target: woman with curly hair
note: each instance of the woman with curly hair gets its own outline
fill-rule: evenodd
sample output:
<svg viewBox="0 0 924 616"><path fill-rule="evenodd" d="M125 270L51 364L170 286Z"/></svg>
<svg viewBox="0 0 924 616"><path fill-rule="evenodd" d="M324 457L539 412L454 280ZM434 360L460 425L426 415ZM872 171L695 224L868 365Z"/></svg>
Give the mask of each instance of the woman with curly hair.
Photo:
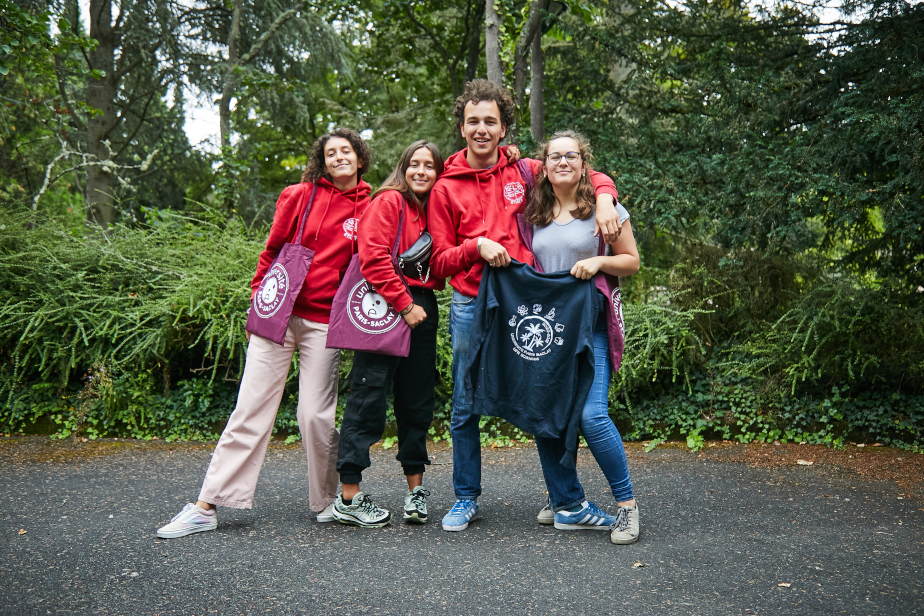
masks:
<svg viewBox="0 0 924 616"><path fill-rule="evenodd" d="M628 213L620 203L616 206L621 224L621 231L600 255L600 239L594 236L594 191L588 176L593 158L590 146L585 137L573 131L559 131L541 149L542 166L536 186L524 211L526 222L532 225L528 249L534 254L536 265L546 272L567 271L578 279L589 280L600 273L616 276L631 276L639 270L640 260ZM611 369L609 332L607 326L607 313L610 309L607 297L595 289L594 298L597 320L593 333L595 365L594 379L580 418L580 428L589 448L607 479L618 508L617 515L612 516L584 499L583 489L575 490L570 479L574 471L559 463L566 453L564 438L535 438L550 498L550 507L540 512L539 523L552 523L559 530L608 530L613 544L635 543L639 535L639 511L633 492L624 447L619 433L608 413L608 394Z"/></svg>
<svg viewBox="0 0 924 616"><path fill-rule="evenodd" d="M339 128L315 141L301 183L287 188L280 194L266 246L260 255L256 273L250 285L254 294L285 242L293 242L303 213L309 207L300 244L316 252L293 308L283 346L255 335L248 335L249 343L237 404L214 451L196 504L189 503L168 524L156 531L159 538L174 538L217 528L216 505L237 508L250 508L294 352L299 351L299 393L297 419L306 455L310 506L320 523L333 521L332 505L337 495L338 476L336 468L339 434L334 424L337 403L339 350L325 348L332 301L356 247L357 220L369 203L370 187L361 176L371 166L369 148L356 131Z"/></svg>

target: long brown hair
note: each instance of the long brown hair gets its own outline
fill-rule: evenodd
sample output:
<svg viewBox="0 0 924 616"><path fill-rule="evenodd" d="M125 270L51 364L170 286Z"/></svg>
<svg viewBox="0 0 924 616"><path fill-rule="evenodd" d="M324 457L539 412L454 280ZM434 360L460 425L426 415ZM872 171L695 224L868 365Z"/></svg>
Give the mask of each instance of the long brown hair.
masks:
<svg viewBox="0 0 924 616"><path fill-rule="evenodd" d="M529 201L524 211L526 219L533 224L544 227L551 223L554 218L554 207L557 201L552 185L544 171L531 193ZM589 177L585 173L580 177L576 194L576 207L569 211L573 217L580 220L588 220L593 214L596 201L595 191ZM577 142L585 171L590 171L593 160L593 153L588 141L582 134L569 130L555 132L549 140L542 144L536 154L545 168L550 141L562 138L571 138Z"/></svg>
<svg viewBox="0 0 924 616"><path fill-rule="evenodd" d="M405 198L416 206L419 218L420 214L425 213L428 196L421 200L411 189L406 179L406 173L410 165L411 159L416 151L422 148L427 148L432 156L437 177L442 174L444 167L444 160L438 148L434 143L423 140L419 140L412 143L402 154L394 170L377 190L372 194L372 198L383 191L392 190L398 190Z"/></svg>
<svg viewBox="0 0 924 616"><path fill-rule="evenodd" d="M302 176L301 181L314 183L323 177L330 179L325 162L325 148L327 141L333 138L342 138L348 141L356 154L358 163L357 176L360 180L363 174L368 171L371 163L371 153L369 147L357 132L351 129L341 127L319 137L314 143L309 154L307 167Z"/></svg>

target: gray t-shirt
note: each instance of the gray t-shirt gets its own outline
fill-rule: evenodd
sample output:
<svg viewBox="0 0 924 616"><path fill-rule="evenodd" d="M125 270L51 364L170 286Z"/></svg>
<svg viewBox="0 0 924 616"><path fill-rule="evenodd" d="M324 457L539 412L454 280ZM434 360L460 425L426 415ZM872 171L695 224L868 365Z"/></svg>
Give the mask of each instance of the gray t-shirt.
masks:
<svg viewBox="0 0 924 616"><path fill-rule="evenodd" d="M599 238L593 236L595 222L594 215L586 220L573 219L563 225L553 221L543 228L533 224L533 252L546 272L569 271L578 261L598 255ZM630 218L629 212L618 202L616 207L621 224Z"/></svg>

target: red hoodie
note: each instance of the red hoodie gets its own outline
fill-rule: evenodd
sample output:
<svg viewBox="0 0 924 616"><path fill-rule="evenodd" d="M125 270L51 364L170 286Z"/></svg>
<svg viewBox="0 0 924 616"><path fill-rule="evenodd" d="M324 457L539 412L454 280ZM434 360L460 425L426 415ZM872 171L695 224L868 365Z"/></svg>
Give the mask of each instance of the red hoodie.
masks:
<svg viewBox="0 0 924 616"><path fill-rule="evenodd" d="M369 203L370 186L360 178L357 187L342 193L326 177L318 180L318 191L304 227L301 244L316 253L291 314L315 322L328 324L332 303L341 279L355 251L357 220ZM265 248L260 255L256 274L250 283L254 294L273 261L284 244L294 240L299 220L312 190L312 183L302 183L285 188L277 201L276 211Z"/></svg>
<svg viewBox="0 0 924 616"><path fill-rule="evenodd" d="M362 275L397 311L403 310L412 302L412 298L405 288L394 268L390 255L396 236L403 198L400 192L395 190L388 190L378 194L362 216L359 227L359 255ZM415 205L408 201L398 255L410 248L427 228L426 214L421 213L419 217ZM445 280L432 275L432 269L427 283L422 283L419 277L407 278L409 286L441 290L445 288Z"/></svg>
<svg viewBox="0 0 924 616"><path fill-rule="evenodd" d="M500 148L498 163L487 169L475 170L470 167L466 159L467 149L457 152L446 161L445 169L431 191L428 208L430 213L430 232L433 237L432 275L441 278L451 277L450 283L459 293L471 297L476 297L485 263L477 249L477 238L483 236L500 244L506 249L511 258L531 265L534 258L522 243L517 226L516 214L522 212L526 203L526 191L517 165L507 161L506 148ZM590 178L597 194L608 193L616 199L617 192L611 179L604 174L590 171ZM524 158L535 176L540 170L542 162Z"/></svg>

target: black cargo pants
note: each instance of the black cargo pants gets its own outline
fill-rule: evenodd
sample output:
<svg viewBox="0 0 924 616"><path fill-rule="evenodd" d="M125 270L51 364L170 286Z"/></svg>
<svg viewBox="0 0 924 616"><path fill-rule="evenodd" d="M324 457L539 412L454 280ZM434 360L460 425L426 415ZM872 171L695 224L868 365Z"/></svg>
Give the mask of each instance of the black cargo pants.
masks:
<svg viewBox="0 0 924 616"><path fill-rule="evenodd" d="M411 287L414 303L422 307L427 314L427 319L411 331L410 353L407 358L355 351L351 376L351 390L342 421L337 466L341 483L348 484L361 483L362 471L370 466L369 448L383 436L386 420L386 396L390 382L394 396L394 407L397 424L399 450L396 458L401 463L405 476L424 472L426 465L430 464L426 446L427 433L433 418L436 371L436 341L439 317L437 302L433 290Z"/></svg>

